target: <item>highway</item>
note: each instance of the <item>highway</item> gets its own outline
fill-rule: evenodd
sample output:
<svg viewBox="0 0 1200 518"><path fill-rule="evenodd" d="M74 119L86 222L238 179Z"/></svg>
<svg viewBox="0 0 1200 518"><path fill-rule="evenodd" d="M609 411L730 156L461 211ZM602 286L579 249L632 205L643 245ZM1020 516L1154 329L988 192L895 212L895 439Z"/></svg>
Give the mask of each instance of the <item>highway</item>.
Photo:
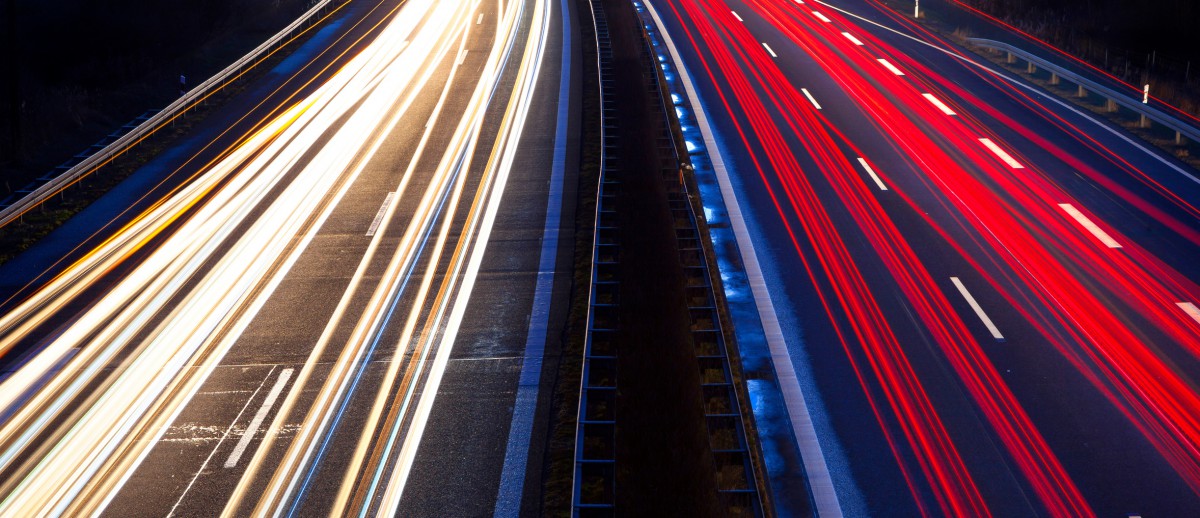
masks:
<svg viewBox="0 0 1200 518"><path fill-rule="evenodd" d="M573 221L573 174L578 152L578 54L571 3L546 0L509 2L405 0L347 12L364 23L344 23L357 38L336 41L343 53L297 52L317 73L272 111L253 104L258 87L213 120L235 119L244 134L220 132L214 148L180 164L180 179L126 205L139 209L89 238L54 268L6 294L6 313L0 316L0 353L7 365L0 387L0 515L26 515L471 515L513 516L540 505L544 421L543 350L551 366L566 306L572 237L559 221ZM288 58L275 70L285 75L299 65ZM235 117L236 113L264 114L258 121Z"/></svg>
<svg viewBox="0 0 1200 518"><path fill-rule="evenodd" d="M767 465L777 508L785 516L811 504L819 515L932 515L977 516L1185 515L1200 506L1200 285L1200 174L1084 110L1044 93L871 0L654 0L646 2L671 40L672 58L685 70L703 130L716 144L715 172L728 199L704 202L739 208L746 231L737 237L744 264L761 265L759 288L775 311L761 318L769 340L774 325L785 365L775 365L784 395L800 393L811 425L793 412L789 452L768 455Z"/></svg>

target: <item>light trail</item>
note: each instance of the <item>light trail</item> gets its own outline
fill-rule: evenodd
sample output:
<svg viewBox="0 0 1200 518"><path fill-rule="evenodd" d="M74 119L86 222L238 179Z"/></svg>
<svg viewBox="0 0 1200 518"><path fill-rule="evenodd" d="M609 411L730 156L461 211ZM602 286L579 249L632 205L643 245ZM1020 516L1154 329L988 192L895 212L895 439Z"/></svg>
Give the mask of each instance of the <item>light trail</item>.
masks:
<svg viewBox="0 0 1200 518"><path fill-rule="evenodd" d="M425 321L418 345L422 359L434 349L442 365L399 361L410 339L401 340L392 367L425 372L425 377L406 375L408 382L425 379L427 391L407 427L419 437L451 345L478 267L530 105L549 29L546 2L534 1L534 30L521 31L526 2L497 4L498 24L484 39L492 48L467 83L453 81L455 70L476 56L465 48L469 26L481 25L483 13L474 16L476 4L410 0L400 14L381 27L374 40L307 98L274 119L174 195L156 204L9 314L0 317L0 355L14 348L129 257L145 256L99 300L76 317L0 385L0 474L0 514L88 514L102 511L238 339L389 135L432 84L442 84L443 93L419 148L425 148L452 85L474 84L471 100L463 109L456 131L413 216L394 252L381 244L402 200L414 196L408 188L421 153L415 153L397 188L387 198L368 231L371 243L346 293L353 294L362 284L369 258L388 253L393 265L360 321L355 342L343 350L342 374L313 387L314 364L329 345L328 332L286 391L293 369L284 369L226 465L236 465L243 450L255 452L226 511L236 513L247 497L265 514L278 514L303 502L302 480L323 426L303 425L282 465L263 464L284 423L300 415L327 426L338 403L351 395L349 373L365 359L365 345L378 342L384 309L393 307L424 250L430 251L420 291L428 295L434 279L442 283L427 315L422 295L409 311L409 322ZM465 233L450 233L473 171L470 157L482 146L495 146L470 205ZM382 505L394 510L417 442L403 436L407 459L375 482L388 486ZM280 395L284 400L256 450L252 448L255 431ZM519 69L511 100L495 98L503 76L512 66ZM326 405L302 409L296 399L302 387L318 389ZM482 135L484 116L498 111L504 115L499 135ZM273 480L266 492L249 497L246 489L265 474ZM387 384L376 393L385 406L407 408L408 403L392 401ZM358 506L365 512L376 504L373 499L352 504L343 497L334 507ZM329 328L349 315L347 303L335 310ZM441 250L454 249L447 276ZM450 79L438 79L442 64L451 64ZM364 428L363 439L384 431Z"/></svg>
<svg viewBox="0 0 1200 518"><path fill-rule="evenodd" d="M1006 122L1012 119L916 60L894 51L887 43L864 32L860 39L890 59L846 43L841 28L815 22L805 13L774 2L754 1L748 5L821 66L921 176L893 185L902 201L970 264L1065 358L1149 440L1186 483L1197 489L1200 400L1189 386L1196 380L1164 357L1146 333L1162 333L1169 346L1200 357L1195 325L1173 305L1196 296L1196 285L1114 232L1109 238L1124 243L1124 254L1101 256L1057 204L1071 198L1035 164L1019 162L975 113L984 112ZM957 458L952 439L941 430L933 404L924 403L920 379L912 378L902 349L890 344L889 325L851 259L841 257L842 237L831 232L826 207L843 207L894 279L929 340L934 343L1025 480L1050 516L1091 515L1088 502L988 357L932 283L920 260L875 200L853 178L842 147L862 156L856 145L818 112L805 108L776 62L748 52L756 40L742 25L730 25L705 14L726 8L720 0L712 0L695 9L689 2L668 2L701 65L717 95L706 104L727 110L736 132L727 136L749 150L748 163L758 175L814 286L830 320L922 514L985 515L988 508L975 488L970 467ZM1195 230L1144 203L1134 203L1185 237L1194 238ZM1146 174L1135 170L1136 176L1190 213L1194 205L1157 186ZM930 93L929 81L948 92L963 108L956 113ZM797 152L797 142L816 164L803 172L791 156ZM949 224L929 214L937 204L953 208ZM1011 127L1039 145L1046 141L1013 121ZM819 182L833 194L817 200L809 182ZM1092 168L1078 168L1091 179L1104 176ZM1057 157L1067 155L1054 145L1044 145ZM957 242L965 232L970 242Z"/></svg>

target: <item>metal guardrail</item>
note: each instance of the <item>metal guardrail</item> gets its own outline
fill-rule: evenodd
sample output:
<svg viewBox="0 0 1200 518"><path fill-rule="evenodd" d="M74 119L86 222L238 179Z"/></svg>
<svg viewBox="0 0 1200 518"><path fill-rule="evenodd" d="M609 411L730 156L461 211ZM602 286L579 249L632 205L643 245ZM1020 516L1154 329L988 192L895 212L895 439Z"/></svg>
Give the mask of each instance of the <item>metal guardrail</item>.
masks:
<svg viewBox="0 0 1200 518"><path fill-rule="evenodd" d="M53 171L62 171L52 177L44 176L38 179L46 181L41 186L24 191L24 196L0 210L0 227L5 226L66 188L105 165L131 148L136 144L229 83L244 71L256 65L274 48L285 42L333 3L341 3L346 0L316 0L303 15L244 56L183 95L165 108L145 119L139 117L140 123L124 134L65 170L60 166Z"/></svg>
<svg viewBox="0 0 1200 518"><path fill-rule="evenodd" d="M1129 109L1176 132L1176 142L1180 144L1183 136L1200 143L1200 130L1152 106L1143 103L1139 100L1111 89L1008 43L978 38L967 38L968 43L981 47L1007 52L1011 63L1016 56L1033 66L1039 67L1050 72L1059 78L1064 79L1079 86L1081 93L1085 90L1098 94L1111 102Z"/></svg>
<svg viewBox="0 0 1200 518"><path fill-rule="evenodd" d="M614 100L605 92L612 83L613 55L609 43L607 20L600 0L589 0L592 12L597 59L598 91L600 110L600 155L588 309L581 386L577 417L573 483L572 517L613 516L615 512L615 425L616 381L617 377L616 340L618 325L618 306L619 230L615 224L616 217L614 188L620 188L609 152L613 145L609 132L612 128L610 114L616 111Z"/></svg>
<svg viewBox="0 0 1200 518"><path fill-rule="evenodd" d="M676 131L680 124L675 111L682 108L682 98L675 103L668 73L675 77L674 63L666 58L658 31L641 1L633 0L641 23L647 66L654 70L649 94L656 97L663 117L665 137L660 137L660 149L669 150L660 166L663 180L668 186L667 193L678 246L680 263L684 268L687 284L685 288L694 350L701 379L705 427L712 452L718 488L728 512L742 516L764 516L763 503L757 486L751 447L747 439L746 424L733 374L726 337L715 291L720 285L714 285L708 257L702 240L708 237L700 232L699 219L684 174L691 166L688 150L682 135Z"/></svg>

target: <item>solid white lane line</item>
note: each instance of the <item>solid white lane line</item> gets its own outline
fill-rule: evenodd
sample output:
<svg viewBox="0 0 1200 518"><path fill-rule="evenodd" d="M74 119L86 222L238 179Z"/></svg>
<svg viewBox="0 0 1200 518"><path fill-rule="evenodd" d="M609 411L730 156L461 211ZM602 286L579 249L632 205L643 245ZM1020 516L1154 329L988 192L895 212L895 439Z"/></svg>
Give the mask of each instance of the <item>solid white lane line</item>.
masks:
<svg viewBox="0 0 1200 518"><path fill-rule="evenodd" d="M995 325L958 277L950 277L952 282L963 297L968 303L987 328L992 336L997 340L1003 341L1004 337Z"/></svg>
<svg viewBox="0 0 1200 518"><path fill-rule="evenodd" d="M563 30L557 116L549 193L547 199L539 266L521 370L496 501L492 518L515 518L520 516L524 480L526 475L545 347L549 331L550 308L554 284L554 273L557 268L558 230L562 222L563 186L567 165L567 142L565 137L569 130L572 41L568 0L561 0L563 7L561 11Z"/></svg>
<svg viewBox="0 0 1200 518"><path fill-rule="evenodd" d="M1062 203L1058 205L1062 209L1109 248L1121 248L1121 245L1091 220L1071 204Z"/></svg>
<svg viewBox="0 0 1200 518"><path fill-rule="evenodd" d="M1018 162L1010 155L989 139L987 138L981 138L978 140L982 143L1001 159L1011 167L1015 169L1022 169L1025 167Z"/></svg>
<svg viewBox="0 0 1200 518"><path fill-rule="evenodd" d="M369 227L365 235L368 237L374 236L378 229L384 217L388 207L396 194L395 192L389 192L386 197Z"/></svg>
<svg viewBox="0 0 1200 518"><path fill-rule="evenodd" d="M858 161L878 186L880 190L885 191L889 189L886 186L869 165L864 158L858 157Z"/></svg>
<svg viewBox="0 0 1200 518"><path fill-rule="evenodd" d="M1183 310L1194 320L1198 323L1200 323L1200 309L1194 304L1190 302L1178 302L1177 305L1179 307Z"/></svg>
<svg viewBox="0 0 1200 518"><path fill-rule="evenodd" d="M744 22L744 21L736 12L731 10L731 14L740 22Z"/></svg>
<svg viewBox="0 0 1200 518"><path fill-rule="evenodd" d="M860 46L864 45L862 41L858 40L858 39L848 32L842 32L841 34L848 39L854 44Z"/></svg>
<svg viewBox="0 0 1200 518"><path fill-rule="evenodd" d="M945 104L937 98L931 94L927 93L923 93L922 96L924 97L942 111L945 115L953 116L957 114L952 110Z"/></svg>
<svg viewBox="0 0 1200 518"><path fill-rule="evenodd" d="M248 446L286 384L294 371L293 367L282 370L277 381L265 399L237 445L224 464L225 468L234 468Z"/></svg>
<svg viewBox="0 0 1200 518"><path fill-rule="evenodd" d="M767 43L763 42L762 45L773 58L777 58L777 55L773 50Z"/></svg>
<svg viewBox="0 0 1200 518"><path fill-rule="evenodd" d="M819 12L815 11L812 11L812 14L821 20L825 22L831 22L831 20L824 15Z"/></svg>
<svg viewBox="0 0 1200 518"><path fill-rule="evenodd" d="M803 88L801 90L803 94L804 94L817 110L821 110L822 108L821 106L815 99L807 89Z"/></svg>
<svg viewBox="0 0 1200 518"><path fill-rule="evenodd" d="M902 71L885 59L880 58L876 60L894 74L898 76L906 75Z"/></svg>

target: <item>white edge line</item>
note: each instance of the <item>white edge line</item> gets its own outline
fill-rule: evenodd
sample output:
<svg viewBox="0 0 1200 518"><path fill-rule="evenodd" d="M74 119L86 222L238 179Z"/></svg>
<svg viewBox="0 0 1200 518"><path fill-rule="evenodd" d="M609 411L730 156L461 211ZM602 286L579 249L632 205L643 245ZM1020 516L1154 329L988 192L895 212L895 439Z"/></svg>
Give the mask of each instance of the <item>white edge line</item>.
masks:
<svg viewBox="0 0 1200 518"><path fill-rule="evenodd" d="M976 314L985 325L995 340L1003 341L1004 337L995 325L958 277L950 277L951 280L965 300L966 300Z"/></svg>
<svg viewBox="0 0 1200 518"><path fill-rule="evenodd" d="M368 237L374 236L378 229L385 215L387 209L396 194L395 192L389 192L385 198L380 208L371 223L365 235Z"/></svg>
<svg viewBox="0 0 1200 518"><path fill-rule="evenodd" d="M1194 320L1200 325L1200 309L1194 304L1190 302L1179 302L1175 304L1182 309L1186 313Z"/></svg>
<svg viewBox="0 0 1200 518"><path fill-rule="evenodd" d="M815 109L820 110L822 109L821 105L817 102L810 92L805 88L801 88L802 93L804 94L815 108Z"/></svg>
<svg viewBox="0 0 1200 518"><path fill-rule="evenodd" d="M526 84L533 85L516 107L509 120L519 119L523 122L506 136L496 169L481 221L476 226L476 236L468 257L462 258L466 263L459 283L458 292L442 331L442 336L431 364L420 396L411 418L409 431L402 440L391 477L384 492L379 514L395 515L418 450L455 342L489 242L510 173L515 167L515 154L522 137L522 129L528 113L542 67L542 57L547 46L546 38L541 38L531 66L526 72ZM542 32L550 21L548 16L543 19ZM545 10L550 11L552 4L546 4ZM519 94L513 91L511 99Z"/></svg>
<svg viewBox="0 0 1200 518"><path fill-rule="evenodd" d="M906 75L902 71L885 59L880 58L876 60L895 75L900 76Z"/></svg>
<svg viewBox="0 0 1200 518"><path fill-rule="evenodd" d="M922 96L935 106L946 115L953 116L957 114L945 104L941 100L929 93L922 93Z"/></svg>
<svg viewBox="0 0 1200 518"><path fill-rule="evenodd" d="M849 40L854 44L858 46L863 46L864 43L848 32L842 32L841 34Z"/></svg>
<svg viewBox="0 0 1200 518"><path fill-rule="evenodd" d="M857 160L870 176L878 186L880 190L886 191L888 190L887 186L883 183L881 179L874 171L864 158L860 157Z"/></svg>
<svg viewBox="0 0 1200 518"><path fill-rule="evenodd" d="M561 0L562 41L557 113L549 193L547 202L539 264L524 353L496 501L493 511L493 518L517 518L520 513L532 433L546 344L549 331L550 307L553 295L554 276L557 269L558 235L562 220L563 185L567 160L566 153L567 143L564 137L568 131L571 99L572 30L568 0Z"/></svg>
<svg viewBox="0 0 1200 518"><path fill-rule="evenodd" d="M997 156L1012 168L1017 169L1023 169L1024 166L996 144L988 138L979 138L979 141L982 143Z"/></svg>
<svg viewBox="0 0 1200 518"><path fill-rule="evenodd" d="M818 516L825 518L841 518L843 514L835 487L797 376L751 239L715 137L708 121L707 113L698 95L689 73L680 59L680 55L656 10L651 3L645 3L665 41L680 78L693 105L698 125L709 153L749 282L771 355L771 360L782 394L807 478Z"/></svg>
<svg viewBox="0 0 1200 518"><path fill-rule="evenodd" d="M777 58L778 57L776 53L773 50L766 42L762 42L762 45L773 58Z"/></svg>
<svg viewBox="0 0 1200 518"><path fill-rule="evenodd" d="M1114 239L1089 218L1071 204L1065 203L1060 203L1059 206L1061 208L1076 221L1109 248L1122 248L1122 245Z"/></svg>
<svg viewBox="0 0 1200 518"><path fill-rule="evenodd" d="M294 371L292 367L281 371L278 379L265 399L241 438L224 464L225 469L235 467L259 428Z"/></svg>

